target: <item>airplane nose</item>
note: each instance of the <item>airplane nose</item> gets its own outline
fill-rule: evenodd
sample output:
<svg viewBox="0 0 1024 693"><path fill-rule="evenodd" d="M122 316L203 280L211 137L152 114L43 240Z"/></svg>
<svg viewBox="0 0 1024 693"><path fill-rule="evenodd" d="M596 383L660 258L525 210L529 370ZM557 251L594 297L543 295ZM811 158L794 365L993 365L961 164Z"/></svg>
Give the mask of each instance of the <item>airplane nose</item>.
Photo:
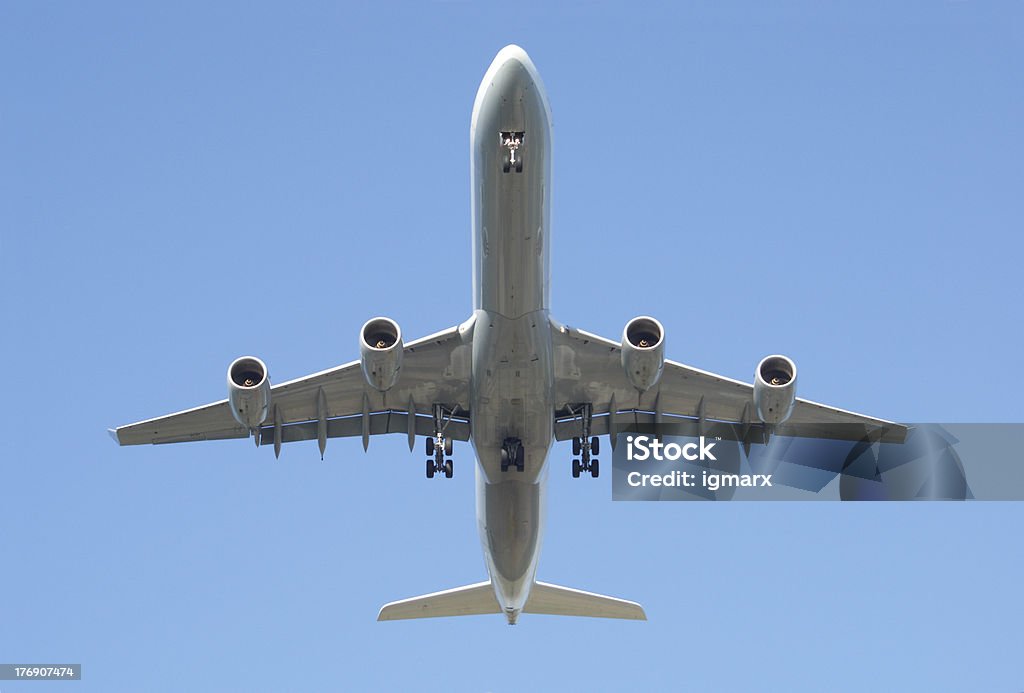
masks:
<svg viewBox="0 0 1024 693"><path fill-rule="evenodd" d="M527 89L533 86L533 80L525 64L517 57L512 57L501 62L495 74L492 84L497 91L504 93L518 89Z"/></svg>
<svg viewBox="0 0 1024 693"><path fill-rule="evenodd" d="M529 66L534 69L532 61L524 49L514 44L510 44L499 50L488 69L490 71L508 64L518 64L522 66Z"/></svg>
<svg viewBox="0 0 1024 693"><path fill-rule="evenodd" d="M529 92L536 93L537 87L534 76L535 72L532 62L526 53L520 47L512 45L502 49L492 63L493 72L489 91L506 98L522 96Z"/></svg>
<svg viewBox="0 0 1024 693"><path fill-rule="evenodd" d="M500 50L489 67L480 86L473 112L477 115L482 111L495 115L500 122L495 124L499 130L517 131L526 129L526 121L537 121L538 117L550 123L550 113L544 89L535 66L525 51L517 45L509 45Z"/></svg>
<svg viewBox="0 0 1024 693"><path fill-rule="evenodd" d="M503 64L509 61L516 61L524 65L528 63L532 64L532 62L524 49L517 45L513 44L509 44L500 50L491 64Z"/></svg>

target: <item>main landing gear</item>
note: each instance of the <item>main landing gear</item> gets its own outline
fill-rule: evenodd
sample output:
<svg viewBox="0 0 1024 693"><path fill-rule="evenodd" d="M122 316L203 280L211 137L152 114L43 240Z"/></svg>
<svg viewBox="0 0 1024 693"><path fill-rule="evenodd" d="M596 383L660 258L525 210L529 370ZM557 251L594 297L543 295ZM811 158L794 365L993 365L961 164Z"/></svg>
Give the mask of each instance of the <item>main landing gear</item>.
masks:
<svg viewBox="0 0 1024 693"><path fill-rule="evenodd" d="M581 458L572 460L572 474L574 478L579 478L582 472L589 472L592 478L597 478L599 475L599 460L591 455L599 454L599 437L591 437L589 441L585 438L573 438L573 452L574 456L578 455Z"/></svg>
<svg viewBox="0 0 1024 693"><path fill-rule="evenodd" d="M426 475L428 479L434 477L435 473L443 473L446 478L452 478L453 474L453 463L452 459L445 459L445 455L452 455L452 439L440 436L436 438L432 437L425 438L426 446L426 453L429 457L426 461Z"/></svg>
<svg viewBox="0 0 1024 693"><path fill-rule="evenodd" d="M515 466L518 472L523 472L525 468L525 450L519 438L506 438L502 444L501 455L501 472L507 472L510 466Z"/></svg>
<svg viewBox="0 0 1024 693"><path fill-rule="evenodd" d="M581 424L581 436L572 439L573 458L572 463L572 478L579 478L582 472L589 472L592 478L598 478L600 469L599 462L596 458L600 450L600 439L596 436L590 437L590 430L592 407L589 403L584 403L575 411L569 407L571 413L580 415Z"/></svg>
<svg viewBox="0 0 1024 693"><path fill-rule="evenodd" d="M435 436L425 438L425 450L428 457L426 461L426 476L429 480L434 477L435 473L442 473L445 478L453 478L453 461L451 457L453 450L453 442L451 438L444 435L447 425L455 411L447 413L443 405L434 404Z"/></svg>

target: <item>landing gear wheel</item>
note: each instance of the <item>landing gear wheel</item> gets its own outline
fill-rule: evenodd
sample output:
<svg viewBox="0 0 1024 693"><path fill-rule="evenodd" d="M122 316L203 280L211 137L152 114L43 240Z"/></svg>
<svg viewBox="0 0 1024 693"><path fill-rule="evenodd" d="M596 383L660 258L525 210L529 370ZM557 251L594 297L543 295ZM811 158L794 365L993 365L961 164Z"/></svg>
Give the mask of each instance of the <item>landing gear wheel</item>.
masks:
<svg viewBox="0 0 1024 693"><path fill-rule="evenodd" d="M435 470L435 463L433 459L426 459L426 477L431 480L434 476Z"/></svg>
<svg viewBox="0 0 1024 693"><path fill-rule="evenodd" d="M516 466L518 472L523 472L525 468L525 450L523 446L520 446L518 449L516 459Z"/></svg>
<svg viewBox="0 0 1024 693"><path fill-rule="evenodd" d="M516 162L515 169L517 173L521 173L523 170L523 164L521 160Z"/></svg>
<svg viewBox="0 0 1024 693"><path fill-rule="evenodd" d="M453 460L447 460L444 464L444 474L446 478L450 479L453 475Z"/></svg>
<svg viewBox="0 0 1024 693"><path fill-rule="evenodd" d="M599 450L600 446L600 438L596 436L591 438L591 454L596 456L596 455L600 454Z"/></svg>
<svg viewBox="0 0 1024 693"><path fill-rule="evenodd" d="M590 464L590 471L592 478L597 478L599 475L599 460L593 459Z"/></svg>
<svg viewBox="0 0 1024 693"><path fill-rule="evenodd" d="M509 173L511 169L511 165L508 161L503 164L503 172L505 173Z"/></svg>
<svg viewBox="0 0 1024 693"><path fill-rule="evenodd" d="M580 463L578 459L572 459L572 474L573 478L579 478L581 469L580 468Z"/></svg>
<svg viewBox="0 0 1024 693"><path fill-rule="evenodd" d="M572 453L574 457L580 455L582 447L580 438L574 437L572 440Z"/></svg>
<svg viewBox="0 0 1024 693"><path fill-rule="evenodd" d="M427 456L433 456L435 451L435 445L434 438L428 436L425 440L425 450Z"/></svg>
<svg viewBox="0 0 1024 693"><path fill-rule="evenodd" d="M453 443L451 437L446 437L444 440L444 451L445 455L450 456L452 455L453 447Z"/></svg>
<svg viewBox="0 0 1024 693"><path fill-rule="evenodd" d="M501 472L507 472L509 465L509 457L507 449L502 449L500 453L501 467Z"/></svg>

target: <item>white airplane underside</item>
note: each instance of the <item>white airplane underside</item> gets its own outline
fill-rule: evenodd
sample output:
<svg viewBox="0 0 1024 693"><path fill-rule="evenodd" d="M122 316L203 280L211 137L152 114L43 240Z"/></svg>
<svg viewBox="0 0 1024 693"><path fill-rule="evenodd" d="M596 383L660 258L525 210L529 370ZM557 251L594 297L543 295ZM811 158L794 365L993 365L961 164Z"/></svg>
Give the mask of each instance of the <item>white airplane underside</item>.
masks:
<svg viewBox="0 0 1024 693"><path fill-rule="evenodd" d="M251 437L278 453L283 443L317 439L322 455L329 438L361 436L365 450L372 435L405 434L412 451L419 436L426 440L426 476L452 476L452 441L471 441L475 452L477 520L490 580L387 604L380 610L379 620L501 613L513 624L521 612L645 620L643 608L634 602L539 582L536 577L543 530L548 451L554 441L573 440L573 475L598 476L600 439L631 423L684 422L701 431L708 423L727 422L745 444L776 434L857 440L870 430L882 441L902 442L906 429L900 425L795 398L796 367L786 356L768 356L757 367L752 385L664 359L665 330L656 319L641 316L629 322L618 342L557 323L548 313L551 182L551 117L545 91L533 63L522 49L511 45L500 51L483 78L474 105L471 128L471 198L473 233L473 313L465 322L406 344L397 323L387 318L371 318L359 332L359 360L272 387L264 363L253 357L241 357L228 367L228 398L205 406L116 428L110 432L121 446Z"/></svg>

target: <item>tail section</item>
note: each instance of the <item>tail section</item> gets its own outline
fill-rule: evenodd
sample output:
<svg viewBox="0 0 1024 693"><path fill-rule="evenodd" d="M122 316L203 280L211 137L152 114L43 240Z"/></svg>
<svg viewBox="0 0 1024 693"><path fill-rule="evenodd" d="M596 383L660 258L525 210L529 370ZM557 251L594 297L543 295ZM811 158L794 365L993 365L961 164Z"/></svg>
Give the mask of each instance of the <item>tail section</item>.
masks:
<svg viewBox="0 0 1024 693"><path fill-rule="evenodd" d="M519 612L511 610L504 611L497 601L492 583L486 581L465 586L397 601L384 605L379 612L378 621L505 613L510 623L515 623ZM541 582L534 582L522 613L646 620L646 616L642 606L635 602Z"/></svg>
<svg viewBox="0 0 1024 693"><path fill-rule="evenodd" d="M627 619L636 620L647 620L642 606L635 602L541 582L535 582L522 613Z"/></svg>
<svg viewBox="0 0 1024 693"><path fill-rule="evenodd" d="M490 581L483 582L388 603L381 608L377 620L381 621L439 617L502 613Z"/></svg>

